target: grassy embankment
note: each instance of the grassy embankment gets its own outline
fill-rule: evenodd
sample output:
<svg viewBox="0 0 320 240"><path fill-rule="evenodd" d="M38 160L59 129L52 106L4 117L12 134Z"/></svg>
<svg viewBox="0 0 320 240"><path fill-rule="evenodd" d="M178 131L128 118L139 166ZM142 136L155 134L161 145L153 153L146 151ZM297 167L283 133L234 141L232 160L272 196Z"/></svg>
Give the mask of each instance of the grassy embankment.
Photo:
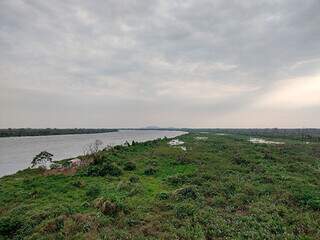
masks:
<svg viewBox="0 0 320 240"><path fill-rule="evenodd" d="M117 147L110 151L103 152L101 157L94 163L78 171L76 175L70 176L59 175L45 176L41 170L28 170L0 179L0 239L320 239L320 144L306 144L293 140L284 145L251 144L247 141L248 137L234 136L221 136L210 134L191 133L180 137L185 143L187 151L168 146L168 140L160 140L137 144L129 147ZM207 136L208 140L196 140L197 136Z"/></svg>

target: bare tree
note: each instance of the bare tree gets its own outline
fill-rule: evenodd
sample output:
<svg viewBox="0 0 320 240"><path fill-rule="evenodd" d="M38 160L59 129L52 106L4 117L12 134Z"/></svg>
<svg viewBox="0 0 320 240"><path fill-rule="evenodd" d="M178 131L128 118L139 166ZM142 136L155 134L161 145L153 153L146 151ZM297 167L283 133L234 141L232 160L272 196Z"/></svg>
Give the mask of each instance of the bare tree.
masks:
<svg viewBox="0 0 320 240"><path fill-rule="evenodd" d="M86 158L91 157L94 159L96 159L98 157L99 153L100 149L101 151L101 147L103 144L104 143L100 140L99 139L95 140L93 143L87 144L85 147L84 145L83 151L84 155Z"/></svg>

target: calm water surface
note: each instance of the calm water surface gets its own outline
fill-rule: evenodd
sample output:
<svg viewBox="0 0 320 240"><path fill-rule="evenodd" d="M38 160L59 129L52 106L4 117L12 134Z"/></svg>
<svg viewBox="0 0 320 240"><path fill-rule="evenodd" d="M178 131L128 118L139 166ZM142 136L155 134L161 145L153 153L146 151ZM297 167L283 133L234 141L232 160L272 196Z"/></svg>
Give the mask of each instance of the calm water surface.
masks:
<svg viewBox="0 0 320 240"><path fill-rule="evenodd" d="M53 160L59 160L82 155L84 147L98 139L103 142L103 146L112 145L117 145L122 144L126 141L137 141L141 142L165 137L172 138L183 134L186 132L178 131L148 130L121 130L117 132L92 134L59 135L49 136L19 137L0 138L0 177L6 175L15 173L16 171L24 169L30 166L30 163L34 156L40 152L45 150L55 155L54 156Z"/></svg>

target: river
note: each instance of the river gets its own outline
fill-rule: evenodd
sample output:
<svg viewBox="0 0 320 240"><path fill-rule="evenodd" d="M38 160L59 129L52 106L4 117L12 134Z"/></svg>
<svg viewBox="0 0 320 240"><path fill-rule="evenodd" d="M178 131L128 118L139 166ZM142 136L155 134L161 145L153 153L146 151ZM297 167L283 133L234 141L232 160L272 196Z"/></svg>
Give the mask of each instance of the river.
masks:
<svg viewBox="0 0 320 240"><path fill-rule="evenodd" d="M0 177L14 173L30 166L31 161L35 155L42 151L46 150L54 155L53 160L59 160L78 156L83 154L84 147L98 139L103 142L103 146L112 145L112 146L122 144L126 141L130 142L135 141L141 142L165 137L172 138L183 134L186 132L178 131L152 130L120 130L117 132L91 134L56 135L46 136L17 137L0 138Z"/></svg>

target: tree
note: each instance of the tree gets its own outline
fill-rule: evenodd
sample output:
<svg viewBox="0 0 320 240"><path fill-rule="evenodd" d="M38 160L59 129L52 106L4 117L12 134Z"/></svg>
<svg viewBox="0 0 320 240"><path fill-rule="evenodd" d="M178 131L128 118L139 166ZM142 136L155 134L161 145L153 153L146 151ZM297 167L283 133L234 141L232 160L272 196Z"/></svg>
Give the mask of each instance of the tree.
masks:
<svg viewBox="0 0 320 240"><path fill-rule="evenodd" d="M42 166L45 165L50 162L51 164L52 160L53 154L50 153L46 151L43 151L41 152L34 157L31 163L33 168L34 167L37 165L38 165Z"/></svg>

